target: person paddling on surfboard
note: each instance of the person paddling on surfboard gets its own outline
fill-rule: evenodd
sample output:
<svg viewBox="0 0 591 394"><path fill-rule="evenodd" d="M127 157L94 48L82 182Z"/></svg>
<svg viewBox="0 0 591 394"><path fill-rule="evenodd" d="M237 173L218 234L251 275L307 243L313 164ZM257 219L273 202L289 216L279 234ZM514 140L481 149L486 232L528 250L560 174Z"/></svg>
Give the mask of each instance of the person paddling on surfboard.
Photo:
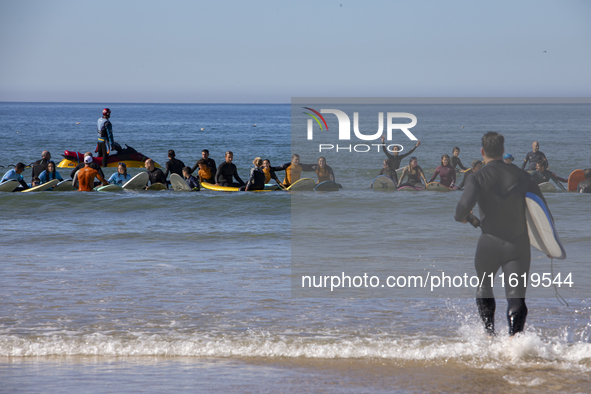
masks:
<svg viewBox="0 0 591 394"><path fill-rule="evenodd" d="M561 178L551 171L547 170L547 163L544 159L536 164L536 170L531 174L534 179L538 185L542 183L548 182L552 180L558 185L561 190L565 190L565 188L560 181L564 182L568 182L568 179Z"/></svg>
<svg viewBox="0 0 591 394"><path fill-rule="evenodd" d="M490 277L495 275L502 267L505 282L504 287L508 303L507 316L511 336L523 331L528 311L525 302L527 284L525 280L529 275L531 256L530 242L526 220L526 193L530 192L545 200L535 180L525 171L515 166L504 163L502 159L504 151L504 136L495 132L490 132L483 135L481 152L486 166L467 177L465 189L456 207L455 220L466 224L475 204L479 204L481 227L482 232L476 248L475 266L479 278L485 278L479 285L476 295L476 302L480 316L489 335L495 335L494 319L496 304Z"/></svg>
<svg viewBox="0 0 591 394"><path fill-rule="evenodd" d="M441 165L436 168L434 173L432 177L429 181L429 183L433 182L439 175L440 178L440 184L445 186L449 188L453 188L456 181L456 172L454 167L450 165L450 157L445 153L441 158Z"/></svg>
<svg viewBox="0 0 591 394"><path fill-rule="evenodd" d="M25 169L25 164L21 162L16 164L15 168L10 170L6 172L0 181L0 183L11 180L15 180L19 182L20 186L18 190L14 191L19 191L29 189L29 185L25 182L23 176L21 175Z"/></svg>
<svg viewBox="0 0 591 394"><path fill-rule="evenodd" d="M385 135L381 135L382 149L384 153L385 153L390 163L390 167L395 170L399 169L402 159L413 153L416 148L421 144L421 140L418 140L415 146L408 152L404 154L400 154L400 150L399 150L398 146L395 146L391 154L387 149L385 143Z"/></svg>
<svg viewBox="0 0 591 394"><path fill-rule="evenodd" d="M404 169L400 177L397 187L408 186L419 189L425 189L427 182L424 173L422 169L418 164L418 159L414 156L410 158L409 163ZM406 183L402 183L405 176L409 177ZM420 182L423 180L424 184Z"/></svg>
<svg viewBox="0 0 591 394"><path fill-rule="evenodd" d="M233 159L233 152L227 151L225 155L225 160L218 168L215 177L215 185L217 186L240 187L246 185L239 176L237 172L237 167L232 163ZM237 182L233 182L234 178Z"/></svg>
<svg viewBox="0 0 591 394"><path fill-rule="evenodd" d="M254 168L251 169L249 178L245 186L240 187L239 191L245 191L264 190L265 186L265 174L262 169L263 161L260 157L256 157L253 161Z"/></svg>
<svg viewBox="0 0 591 394"><path fill-rule="evenodd" d="M539 144L536 140L532 144L532 150L526 156L523 163L521 169L525 169L529 161L529 171L533 171L536 170L536 164L544 160L547 162L547 158L543 152L539 151Z"/></svg>
<svg viewBox="0 0 591 394"><path fill-rule="evenodd" d="M149 181L150 185L155 185L153 184L160 183L164 185L168 184L167 183L164 174L160 168L156 168L153 160L148 158L145 162L145 167L147 171L149 177ZM147 185L145 189L149 188Z"/></svg>
<svg viewBox="0 0 591 394"><path fill-rule="evenodd" d="M191 172L192 172L190 167L184 167L183 170L183 177L191 190L198 191L200 191L201 186L199 180L199 179L192 175L191 176Z"/></svg>
<svg viewBox="0 0 591 394"><path fill-rule="evenodd" d="M127 172L127 167L125 163L122 162L118 164L117 172L114 173L108 180L109 184L114 184L120 186L122 186L131 179L131 177Z"/></svg>
<svg viewBox="0 0 591 394"><path fill-rule="evenodd" d="M580 182L577 186L577 192L580 193L591 193L591 169L587 169L583 171L585 175L585 180Z"/></svg>
<svg viewBox="0 0 591 394"><path fill-rule="evenodd" d="M94 179L98 178L101 183L105 186L109 184L99 172L90 166L93 160L91 156L87 156L84 160L85 164L85 167L76 172L73 181L73 185L78 181L78 191L93 191L94 187Z"/></svg>
<svg viewBox="0 0 591 394"><path fill-rule="evenodd" d="M392 162L387 159L383 161L383 167L380 171L378 175L378 176L383 175L391 178L394 182L396 185L398 182L398 177L396 171L396 170L391 167L391 163Z"/></svg>

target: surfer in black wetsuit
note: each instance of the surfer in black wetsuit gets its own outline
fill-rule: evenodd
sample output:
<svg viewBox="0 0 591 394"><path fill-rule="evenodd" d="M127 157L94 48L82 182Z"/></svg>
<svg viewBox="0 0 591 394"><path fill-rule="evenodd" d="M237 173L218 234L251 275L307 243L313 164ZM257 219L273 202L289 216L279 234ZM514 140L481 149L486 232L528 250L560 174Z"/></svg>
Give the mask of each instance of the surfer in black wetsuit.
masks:
<svg viewBox="0 0 591 394"><path fill-rule="evenodd" d="M591 193L591 168L589 169L584 170L585 178L587 178L583 181L579 182L578 186L577 187L577 192L580 193Z"/></svg>
<svg viewBox="0 0 591 394"><path fill-rule="evenodd" d="M189 167L184 167L183 170L183 177L191 190L198 191L200 191L201 186L198 178L192 175L191 174L191 168Z"/></svg>
<svg viewBox="0 0 591 394"><path fill-rule="evenodd" d="M166 170L164 176L167 177L173 173L175 173L182 177L183 175L183 170L185 166L183 162L175 158L175 151L171 149L171 150L168 151L168 156L169 160L166 164Z"/></svg>
<svg viewBox="0 0 591 394"><path fill-rule="evenodd" d="M465 171L469 169L465 167L464 167L459 157L460 152L460 148L456 146L452 150L451 165L458 173L457 167L459 164L460 169Z"/></svg>
<svg viewBox="0 0 591 394"><path fill-rule="evenodd" d="M195 165L191 168L191 173L193 173L199 166L200 162L204 163L211 171L214 175L217 169L215 161L213 159L209 158L209 153L208 149L203 149L202 152L202 159L198 160Z"/></svg>
<svg viewBox="0 0 591 394"><path fill-rule="evenodd" d="M151 159L147 159L145 162L145 167L149 176L149 181L151 186L157 183L161 183L166 186L166 177L165 177L163 172L160 168L156 168L155 165L154 161Z"/></svg>
<svg viewBox="0 0 591 394"><path fill-rule="evenodd" d="M465 189L456 209L455 220L466 224L475 203L479 205L482 232L477 245L475 256L475 267L479 278L485 277L477 291L476 301L480 315L489 334L494 334L494 316L496 304L489 274L495 274L502 267L505 280L504 286L508 303L507 315L510 336L523 331L527 315L527 308L525 302L526 286L523 276L528 277L531 257L530 244L525 213L526 207L525 196L526 192L532 192L546 202L537 184L529 174L515 166L502 162L504 150L504 137L496 132L489 132L482 137L482 146L481 151L486 165L467 179ZM510 286L509 279L513 273L519 283L515 286Z"/></svg>
<svg viewBox="0 0 591 394"><path fill-rule="evenodd" d="M246 184L238 189L241 191L246 191L263 190L265 187L265 173L261 167L263 165L263 161L260 157L256 157L253 161L254 168L252 168L250 172L250 176Z"/></svg>
<svg viewBox="0 0 591 394"><path fill-rule="evenodd" d="M239 176L237 172L236 166L232 163L233 159L233 152L227 151L225 155L225 161L218 168L215 177L216 186L220 186L239 187L246 185ZM233 182L233 178L236 179L237 183Z"/></svg>
<svg viewBox="0 0 591 394"><path fill-rule="evenodd" d="M399 154L398 146L393 149L395 150L391 153L386 149L385 142L385 135L382 135L381 139L383 152L386 154L390 163L390 168L394 170L394 171L400 168L400 164L403 159L414 152L415 149L420 145L421 141L419 139L415 146L408 152L403 155Z"/></svg>
<svg viewBox="0 0 591 394"><path fill-rule="evenodd" d="M532 144L532 151L527 154L523 164L521 168L525 169L529 161L529 171L533 171L536 170L536 164L544 160L547 162L547 158L543 152L539 151L539 144L536 140Z"/></svg>
<svg viewBox="0 0 591 394"><path fill-rule="evenodd" d="M458 190L463 190L463 189L465 185L466 181L470 175L482 168L482 161L480 160L473 160L471 163L471 168L466 171L465 172L462 181L458 187Z"/></svg>
<svg viewBox="0 0 591 394"><path fill-rule="evenodd" d="M547 169L547 163L544 159L543 161L536 163L536 170L531 174L534 179L538 185L542 183L548 182L552 180L558 185L561 190L565 190L565 188L560 181L564 182L568 182L568 179L558 177L556 174L548 170Z"/></svg>
<svg viewBox="0 0 591 394"><path fill-rule="evenodd" d="M397 175L396 170L392 169L390 165L391 163L387 158L383 163L383 167L380 171L378 175L384 175L390 177L394 182L396 184L398 183L398 179Z"/></svg>
<svg viewBox="0 0 591 394"><path fill-rule="evenodd" d="M32 179L37 178L35 177L39 178L40 174L47 169L48 164L51 160L51 155L49 151L43 151L42 154L42 159L34 162L32 166Z"/></svg>

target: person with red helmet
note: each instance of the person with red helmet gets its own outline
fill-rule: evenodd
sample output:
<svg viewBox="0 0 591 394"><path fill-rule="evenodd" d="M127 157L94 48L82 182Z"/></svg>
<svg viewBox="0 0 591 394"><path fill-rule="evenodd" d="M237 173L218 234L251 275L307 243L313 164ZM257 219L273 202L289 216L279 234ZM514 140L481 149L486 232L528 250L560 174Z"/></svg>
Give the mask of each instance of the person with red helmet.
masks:
<svg viewBox="0 0 591 394"><path fill-rule="evenodd" d="M102 167L106 167L107 165L108 156L110 149L114 144L112 129L112 125L109 119L110 117L111 111L108 107L103 110L103 116L98 121L98 145L97 147L98 157L102 157Z"/></svg>

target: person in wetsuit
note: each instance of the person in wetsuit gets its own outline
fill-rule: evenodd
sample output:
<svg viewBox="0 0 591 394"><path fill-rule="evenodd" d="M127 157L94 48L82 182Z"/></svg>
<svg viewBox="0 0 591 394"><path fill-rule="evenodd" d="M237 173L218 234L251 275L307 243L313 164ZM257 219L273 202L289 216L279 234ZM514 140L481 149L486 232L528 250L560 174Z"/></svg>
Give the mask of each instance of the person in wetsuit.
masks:
<svg viewBox="0 0 591 394"><path fill-rule="evenodd" d="M215 177L215 185L219 186L240 187L246 185L239 176L237 172L236 166L232 163L233 159L233 152L227 151L225 155L225 160L218 168ZM237 182L233 182L233 177Z"/></svg>
<svg viewBox="0 0 591 394"><path fill-rule="evenodd" d="M60 181L64 181L60 173L56 171L56 166L54 162L50 161L47 165L47 169L42 172L39 176L38 178L40 182L40 184L43 184L50 181L54 179L56 179Z"/></svg>
<svg viewBox="0 0 591 394"><path fill-rule="evenodd" d="M381 139L383 152L385 153L390 163L390 168L396 170L400 168L400 164L403 159L414 152L415 149L420 145L421 141L418 140L415 146L410 151L405 154L401 155L397 145L394 149L392 153L388 152L385 145L385 135L382 135Z"/></svg>
<svg viewBox="0 0 591 394"><path fill-rule="evenodd" d="M577 186L577 192L580 193L591 193L591 169L588 169L584 170L585 178L585 180L580 182Z"/></svg>
<svg viewBox="0 0 591 394"><path fill-rule="evenodd" d="M73 180L74 179L76 172L81 169L85 167L85 163L84 161L80 163L71 171L70 176ZM100 175L104 178L105 178L105 176L100 166L93 161L93 162L90 163L90 167L98 171ZM92 158L92 153L87 151L84 155L85 160L87 156ZM72 185L76 188L76 184L73 181ZM96 186L100 184L100 182L95 183L95 187Z"/></svg>
<svg viewBox="0 0 591 394"><path fill-rule="evenodd" d="M207 149L203 149L202 152L202 159L199 159L196 163L191 169L191 173L193 173L198 167L201 168L199 164L203 159L203 161L207 167L211 169L213 176L215 176L215 173L217 169L215 161L213 159L209 158L209 152ZM209 182L212 183L214 182Z"/></svg>
<svg viewBox="0 0 591 394"><path fill-rule="evenodd" d="M334 172L331 167L326 164L326 158L321 156L318 160L318 164L311 166L311 169L317 173L318 180L317 184L327 181L335 182Z"/></svg>
<svg viewBox="0 0 591 394"><path fill-rule="evenodd" d="M539 144L536 140L532 144L532 150L526 156L521 168L525 169L529 161L529 171L533 171L536 170L536 164L541 161L546 160L547 161L545 154L539 150Z"/></svg>
<svg viewBox="0 0 591 394"><path fill-rule="evenodd" d="M390 177L394 182L396 184L398 183L398 179L397 174L395 169L391 168L391 163L392 162L387 159L383 161L383 167L380 171L378 175L378 176L383 175Z"/></svg>
<svg viewBox="0 0 591 394"><path fill-rule="evenodd" d="M25 168L25 164L21 162L16 164L15 168L10 170L5 173L0 181L0 183L4 183L5 181L14 180L18 181L21 186L16 191L20 191L28 189L29 185L25 182L23 176L21 175Z"/></svg>
<svg viewBox="0 0 591 394"><path fill-rule="evenodd" d="M113 173L111 177L107 180L110 184L114 184L120 186L122 186L131 179L131 177L127 172L127 167L125 163L122 162L118 164L117 172Z"/></svg>
<svg viewBox="0 0 591 394"><path fill-rule="evenodd" d="M196 191L200 191L201 186L198 178L192 175L191 174L191 167L184 167L183 170L183 177L191 190Z"/></svg>
<svg viewBox="0 0 591 394"><path fill-rule="evenodd" d="M103 109L103 116L99 119L97 123L98 135L98 145L97 147L98 157L102 157L102 167L107 167L108 156L110 149L115 144L113 138L112 125L110 121L111 110L108 108Z"/></svg>
<svg viewBox="0 0 591 394"><path fill-rule="evenodd" d="M427 182L424 173L422 169L418 164L418 159L414 156L410 158L409 163L404 169L400 177L397 187L399 188L403 186L409 186L422 189L425 189ZM406 175L408 179L406 183L402 183ZM422 179L425 184L421 183Z"/></svg>
<svg viewBox="0 0 591 394"><path fill-rule="evenodd" d="M280 167L275 167L271 166L270 160L266 159L263 162L262 169L265 174L265 184L269 183L272 179L276 181L276 183L282 186L275 172L276 171L280 171L283 169Z"/></svg>
<svg viewBox="0 0 591 394"><path fill-rule="evenodd" d="M454 167L450 165L450 157L445 153L441 158L441 165L436 168L434 173L432 177L429 181L429 183L433 182L438 175L440 178L440 184L445 186L449 188L453 188L456 181L456 172Z"/></svg>
<svg viewBox="0 0 591 394"><path fill-rule="evenodd" d="M167 177L173 173L175 173L182 177L183 175L183 169L185 166L183 162L175 158L175 151L171 149L168 151L168 155L169 161L166 162L165 171L165 177Z"/></svg>
<svg viewBox="0 0 591 394"><path fill-rule="evenodd" d="M456 146L452 150L452 156L450 162L455 171L458 172L457 167L459 166L461 170L465 171L469 169L465 167L464 167L459 157L460 152L460 148Z"/></svg>
<svg viewBox="0 0 591 394"><path fill-rule="evenodd" d="M40 160L35 161L32 166L32 179L37 178L35 177L40 178L40 174L47 169L47 165L51 160L51 155L49 151L43 151L42 154L42 159Z"/></svg>
<svg viewBox="0 0 591 394"><path fill-rule="evenodd" d="M286 174L285 178L282 185L286 188L290 186L299 180L300 180L302 171L315 171L314 165L308 164L304 164L300 162L300 156L297 154L293 154L290 162L285 163L278 167L273 167L275 171L280 171L285 170Z"/></svg>
<svg viewBox="0 0 591 394"><path fill-rule="evenodd" d="M464 187L467 179L468 179L468 177L482 168L482 164L483 164L481 160L473 160L471 163L471 168L464 173L464 176L462 181L458 187L458 190L463 190Z"/></svg>
<svg viewBox="0 0 591 394"><path fill-rule="evenodd" d="M167 186L166 178L163 172L160 168L156 168L153 160L148 158L145 162L145 167L149 176L149 182L151 186L157 183L160 183ZM146 188L147 190L147 185Z"/></svg>
<svg viewBox="0 0 591 394"><path fill-rule="evenodd" d="M245 186L240 187L240 191L244 191L263 190L265 186L265 174L261 167L263 165L263 161L260 157L256 157L253 161L254 168L251 169L249 178Z"/></svg>
<svg viewBox="0 0 591 394"><path fill-rule="evenodd" d="M196 163L199 167L198 176L198 178L201 183L206 182L206 183L215 184L215 175L216 171L208 166L206 161L205 159L201 159Z"/></svg>
<svg viewBox="0 0 591 394"><path fill-rule="evenodd" d="M564 182L568 182L568 179L558 177L556 174L548 170L547 169L547 163L544 159L536 164L536 170L531 174L534 179L538 185L542 183L548 182L552 180L556 183L561 190L565 190L565 188L560 181Z"/></svg>
<svg viewBox="0 0 591 394"><path fill-rule="evenodd" d="M501 267L505 280L504 287L508 303L507 314L510 335L514 335L524 330L528 310L525 303L526 283L522 275L529 276L531 254L526 218L526 210L525 193L532 192L546 202L537 184L529 174L516 166L504 163L502 159L504 151L504 136L495 132L488 132L482 138L482 146L481 151L486 165L467 179L465 189L456 207L455 220L466 224L473 208L478 202L480 212L481 234L476 248L475 259L475 267L479 278L484 278L476 293L476 301L479 313L486 330L490 335L494 334L494 317L496 304L489 274L495 275ZM512 274L518 280L517 285L510 285L509 280Z"/></svg>
<svg viewBox="0 0 591 394"><path fill-rule="evenodd" d="M92 159L91 155L84 158L85 163L85 167L76 172L73 181L73 185L78 183L78 191L93 191L95 186L94 181L95 178L98 178L100 182L104 185L108 185L109 184L99 172L91 167Z"/></svg>

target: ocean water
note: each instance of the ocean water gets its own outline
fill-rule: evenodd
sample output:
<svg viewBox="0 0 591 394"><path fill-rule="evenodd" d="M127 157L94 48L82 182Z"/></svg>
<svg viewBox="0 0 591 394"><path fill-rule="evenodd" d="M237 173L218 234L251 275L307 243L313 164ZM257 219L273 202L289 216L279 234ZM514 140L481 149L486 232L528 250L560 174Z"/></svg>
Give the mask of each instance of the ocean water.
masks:
<svg viewBox="0 0 591 394"><path fill-rule="evenodd" d="M0 392L156 392L233 391L454 392L590 391L591 335L589 280L591 234L589 194L557 193L545 195L568 256L565 261L554 261L554 270L573 275L575 287L558 289L570 306L560 305L552 288L530 289L529 314L525 334L512 338L507 337L503 293L497 289L497 337L487 338L477 317L472 288L417 294L399 289L315 291L299 288L298 261L380 275L446 271L473 273L472 259L479 231L452 220L459 193L381 193L368 189L385 156L380 152L357 154L325 152L326 157L343 189L334 193L224 193L204 191L198 193L152 192L95 193L51 192L32 194L0 193ZM0 103L1 173L17 162L32 163L47 148L56 161L64 150L93 151L96 143L95 124L104 106L111 107L115 141L129 145L164 165L167 149L174 149L179 159L192 166L206 147L219 165L226 150L233 150L240 175L245 179L254 156L269 158L274 166L289 161L293 146L290 105L209 105ZM422 145L414 152L429 178L443 154L460 145L463 164L478 158L481 134L492 129L506 136L506 149L520 162L537 139L558 176L567 177L574 168L589 168L590 105L413 105L396 109L417 115L416 134ZM550 261L534 249L531 262L534 272L549 272ZM320 152L300 151L304 163L316 162ZM129 169L132 176L143 169Z"/></svg>

